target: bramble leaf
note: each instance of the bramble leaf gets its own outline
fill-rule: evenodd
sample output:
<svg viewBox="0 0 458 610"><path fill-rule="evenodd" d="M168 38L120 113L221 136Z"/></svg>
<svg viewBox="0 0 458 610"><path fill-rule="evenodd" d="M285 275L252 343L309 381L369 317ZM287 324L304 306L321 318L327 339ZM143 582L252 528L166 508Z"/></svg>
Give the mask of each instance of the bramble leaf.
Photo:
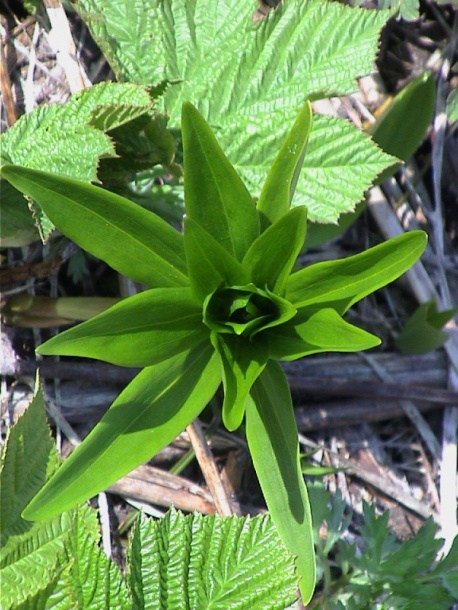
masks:
<svg viewBox="0 0 458 610"><path fill-rule="evenodd" d="M274 610L288 606L296 599L296 579L292 558L283 545L268 515L257 516L249 519L234 516L223 518L216 515L206 516L196 513L185 516L172 509L162 520L146 519L143 515L136 523L129 544L128 554L130 567L128 579L136 608L233 608L239 610L249 610L255 608Z"/></svg>
<svg viewBox="0 0 458 610"><path fill-rule="evenodd" d="M303 106L304 99L346 94L356 90L356 79L372 71L381 28L392 13L388 11L371 11L318 0L290 0L282 4L261 23L253 23L253 4L244 0L235 0L229 5L222 0L196 0L184 4L179 0L137 0L80 0L77 6L119 79L148 85L167 81L171 83L158 103L170 116L170 127L180 128L182 100L190 100L214 129L220 144L252 194L260 193L262 184L277 153L279 141L284 142L292 122L292 113ZM330 117L316 117L311 131L303 171L298 181L294 205L307 205L311 221L335 222L340 214L352 210L378 173L394 161L348 122Z"/></svg>

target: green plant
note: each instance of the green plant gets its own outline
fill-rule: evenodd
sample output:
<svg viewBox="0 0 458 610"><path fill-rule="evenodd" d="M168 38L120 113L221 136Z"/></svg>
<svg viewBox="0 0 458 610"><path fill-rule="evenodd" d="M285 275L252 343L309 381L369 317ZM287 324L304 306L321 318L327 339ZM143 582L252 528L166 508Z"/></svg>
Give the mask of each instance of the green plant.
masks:
<svg viewBox="0 0 458 610"><path fill-rule="evenodd" d="M297 598L297 581L293 559L282 544L268 515L250 518L191 515L185 516L173 510L158 522L140 515L130 534L126 557L127 569L124 576L115 563L104 554L99 544L100 534L96 511L87 506L75 506L56 517L33 524L22 519L21 513L35 493L58 466L59 458L46 421L42 392L40 387L24 415L10 428L2 456L0 476L1 506L0 537L0 576L2 580L0 603L3 610L36 610L40 608L58 608L64 610L95 608L115 610L178 608L194 608L198 610L213 607L243 610L268 608L274 610L283 609Z"/></svg>
<svg viewBox="0 0 458 610"><path fill-rule="evenodd" d="M180 0L78 0L76 6L111 65L119 82L100 84L70 97L66 104L41 107L22 117L2 138L2 154L8 163L70 176L82 180L98 180L106 187L168 218L181 218L183 199L181 182L181 102L189 99L211 125L228 156L254 196L258 196L281 141L285 139L297 111L305 100L347 94L355 90L357 78L371 72L381 30L391 13L387 11L371 11L318 0L289 0L283 3L261 23L253 23L254 1L194 0L184 3ZM307 205L310 223L335 224L340 215L353 210L377 175L396 160L376 147L372 140L348 121L336 117L316 116L310 133L308 151L298 181L294 206ZM17 215L20 206L27 222L27 207L15 191L7 196L3 205L13 214L5 215L0 229L6 244L21 244L37 235L30 231L30 222L19 231ZM48 236L53 224L36 208L36 221L43 235ZM160 172L175 176L171 185L153 186L154 178Z"/></svg>
<svg viewBox="0 0 458 610"><path fill-rule="evenodd" d="M306 207L290 207L311 127L311 108L306 102L272 166L256 205L205 121L191 104L184 104L182 121L185 164L185 209L184 236L155 215L118 196L83 182L24 168L4 165L2 175L18 189L34 199L62 232L119 271L149 285L150 289L127 299L94 318L49 340L38 349L44 355L60 354L93 357L123 365L146 367L113 403L106 415L25 509L25 518L46 519L93 495L173 440L204 408L222 382L224 393L222 412L224 426L233 431L245 420L246 434L255 469L272 518L286 547L296 556L303 600L310 600L314 584L313 538L307 492L301 472L295 421L287 380L278 362L324 351L357 351L379 345L378 338L346 322L341 316L358 300L402 274L422 253L427 239L423 232L411 232L344 260L323 262L292 273L306 233Z"/></svg>
<svg viewBox="0 0 458 610"><path fill-rule="evenodd" d="M319 591L309 607L321 610L416 610L420 608L433 608L437 610L448 610L458 599L458 536L446 556L440 552L444 542L437 538L437 526L430 518L410 540L398 542L388 526L388 513L377 516L374 507L364 504L363 511L363 523L360 529L360 535L354 542L347 532L352 517L347 511L347 506L338 493L334 498L318 483L309 487L317 553ZM321 539L318 530L322 523L326 524L326 537Z"/></svg>

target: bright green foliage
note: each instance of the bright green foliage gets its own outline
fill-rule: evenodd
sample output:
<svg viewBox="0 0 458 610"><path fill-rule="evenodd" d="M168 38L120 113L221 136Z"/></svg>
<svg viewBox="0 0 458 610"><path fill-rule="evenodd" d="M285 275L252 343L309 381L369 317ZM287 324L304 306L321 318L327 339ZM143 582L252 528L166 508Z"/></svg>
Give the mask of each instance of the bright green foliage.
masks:
<svg viewBox="0 0 458 610"><path fill-rule="evenodd" d="M447 114L449 119L451 123L458 121L458 86L454 85L456 86L451 90L449 95L447 99Z"/></svg>
<svg viewBox="0 0 458 610"><path fill-rule="evenodd" d="M130 84L104 83L92 87L70 97L67 103L39 107L30 113L21 117L1 138L2 154L3 159L16 165L52 172L88 181L95 180L100 159L117 156L112 139L104 132L117 128L152 111L152 99L144 88ZM13 193L5 192L2 203L2 215L6 207L6 215L16 216L18 208L25 213L26 205L24 201L18 202ZM43 239L47 238L54 227L39 209L35 209L35 220ZM14 226L2 223L1 237L20 239Z"/></svg>
<svg viewBox="0 0 458 610"><path fill-rule="evenodd" d="M408 160L420 145L433 118L435 105L436 89L434 76L432 72L426 71L418 76L406 85L395 97L371 127L369 131L375 142L386 152L404 161ZM378 177L377 181L381 182L398 170L400 165L397 163L387 169Z"/></svg>
<svg viewBox="0 0 458 610"><path fill-rule="evenodd" d="M396 346L402 353L424 353L439 348L446 342L449 337L447 333L442 330L443 326L458 312L458 308L454 308L439 312L438 313L435 301L431 301L426 303L421 304L407 322L397 338L396 342Z"/></svg>
<svg viewBox="0 0 458 610"><path fill-rule="evenodd" d="M346 540L346 532L351 520L351 515L345 515L346 505L339 495L331 498L329 493L323 489L322 484L315 484L309 489L316 534L315 539L318 557L318 576L324 587L322 594L309 608L336 610L365 610L370 607L379 610L416 610L420 608L432 608L439 610L448 610L458 598L458 537L454 542L447 555L438 560L443 541L437 538L437 527L430 518L413 538L398 543L388 526L388 512L377 517L374 507L364 505L364 523L361 529L361 539L356 543ZM333 581L328 566L329 562L341 571L338 581ZM318 529L324 520L327 526L327 535L325 539L319 538Z"/></svg>
<svg viewBox="0 0 458 610"><path fill-rule="evenodd" d="M67 511L49 520L32 523L23 519L20 513L57 467L59 460L46 422L42 392L39 388L26 412L9 431L2 457L2 468L0 478L1 504L1 529L0 575L2 580L1 597L2 609L71 608L88 608L94 602L94 607L129 608L126 592L118 569L100 550L98 544L98 526L95 512L84 506Z"/></svg>
<svg viewBox="0 0 458 610"><path fill-rule="evenodd" d="M46 423L42 392L40 389L26 412L10 430L2 458L1 487L2 510L1 539L2 545L0 571L2 583L0 604L3 610L71 610L95 608L116 610L178 608L236 608L243 610L286 607L297 598L297 578L293 559L282 544L268 515L250 518L191 515L186 517L173 510L163 519L157 522L141 516L135 526L129 545L126 582L116 564L106 557L99 545L99 528L96 511L86 506L79 506L49 520L32 524L22 519L19 513L57 465L58 458Z"/></svg>
<svg viewBox="0 0 458 610"><path fill-rule="evenodd" d="M249 447L269 509L286 548L296 556L303 599L310 599L314 583L312 530L307 495L301 471L293 409L286 379L276 360L287 360L322 351L356 351L378 345L379 339L342 319L342 314L359 299L396 278L414 263L425 247L425 233L411 232L346 260L325 262L290 274L305 237L306 209L289 209L294 182L309 130L310 112L301 111L307 126L289 135L299 147L282 147L263 192L260 211L249 197L238 175L232 170L210 128L190 103L183 105L183 147L185 154L186 218L183 235L134 203L90 185L51 174L10 166L3 167L4 178L38 202L61 231L117 269L155 287L126 300L90 320L51 339L39 348L41 354L87 355L129 366L147 366L114 402L105 416L27 507L23 515L32 519L46 519L93 495L145 460L172 440L204 409L222 381L224 390L223 421L229 430L239 427L245 416ZM279 203L279 214L266 203L272 198ZM278 196L277 183L288 185Z"/></svg>
<svg viewBox="0 0 458 610"><path fill-rule="evenodd" d="M236 516L224 518L215 515L205 517L197 513L186 516L172 509L163 519L157 522L142 516L135 524L128 551L129 570L127 580L136 607L145 609L174 608L263 609L275 609L288 607L296 598L297 582L293 563L289 554L280 542L268 515L244 519Z"/></svg>
<svg viewBox="0 0 458 610"><path fill-rule="evenodd" d="M391 13L350 8L337 3L320 0L287 0L262 23L253 23L254 1L235 0L228 4L225 0L194 0L184 3L180 0L80 0L76 5L115 72L119 80L149 85L166 81L170 83L157 104L170 115L169 127L180 128L182 102L189 99L213 128L225 152L253 194L258 194L278 150L278 143L285 141L294 111L302 106L304 99L346 94L355 90L357 78L372 71L380 31ZM381 151L349 122L331 117L317 117L311 132L304 166L297 185L295 205L307 205L310 219L322 222L336 222L340 214L353 209L373 180L393 159Z"/></svg>

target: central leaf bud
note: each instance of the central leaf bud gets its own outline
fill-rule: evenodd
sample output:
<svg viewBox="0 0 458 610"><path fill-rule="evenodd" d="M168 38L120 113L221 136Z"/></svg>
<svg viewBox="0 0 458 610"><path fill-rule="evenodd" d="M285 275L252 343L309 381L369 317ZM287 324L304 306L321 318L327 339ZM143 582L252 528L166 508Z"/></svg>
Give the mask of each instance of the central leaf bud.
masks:
<svg viewBox="0 0 458 610"><path fill-rule="evenodd" d="M204 302L203 317L204 322L211 330L221 333L227 333L251 337L262 330L281 324L292 318L296 313L296 308L288 301L266 289L260 289L253 284L249 284L244 286L222 287L210 294Z"/></svg>

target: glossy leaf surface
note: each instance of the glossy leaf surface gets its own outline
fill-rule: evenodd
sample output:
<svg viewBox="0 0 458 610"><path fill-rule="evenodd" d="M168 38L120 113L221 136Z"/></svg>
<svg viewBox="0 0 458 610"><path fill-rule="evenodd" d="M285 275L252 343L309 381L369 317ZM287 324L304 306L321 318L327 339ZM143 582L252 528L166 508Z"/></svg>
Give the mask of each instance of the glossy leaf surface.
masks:
<svg viewBox="0 0 458 610"><path fill-rule="evenodd" d="M315 563L311 516L307 491L301 471L296 424L288 384L285 376L278 364L271 361L253 386L251 393L251 399L247 401L246 416L246 429L247 439L254 466L270 513L284 543L291 553L296 556L296 566L301 579L299 584L304 604L308 602L312 595L315 582Z"/></svg>
<svg viewBox="0 0 458 610"><path fill-rule="evenodd" d="M263 229L283 216L289 209L294 193L304 159L306 146L312 125L312 112L310 102L307 101L298 115L271 167L263 186L257 205L261 218L261 222Z"/></svg>
<svg viewBox="0 0 458 610"><path fill-rule="evenodd" d="M219 241L189 217L184 218L184 243L190 283L194 294L202 301L212 292L223 285L243 285L249 282L249 273L219 242Z"/></svg>
<svg viewBox="0 0 458 610"><path fill-rule="evenodd" d="M379 338L345 321L341 317L334 309L324 308L315 312L299 311L297 316L288 323L270 330L269 335L270 348L272 357L281 360L290 360L300 358L314 353L327 352L351 352L364 350L372 348L380 344Z"/></svg>
<svg viewBox="0 0 458 610"><path fill-rule="evenodd" d="M343 313L354 303L381 287L396 279L414 264L424 250L427 241L426 234L422 231L412 231L389 240L362 253L339 260L317 263L301 270L291 275L287 285L286 297L298 307L303 307L307 305L319 305L324 308L327 304L342 303L336 306L339 312Z"/></svg>
<svg viewBox="0 0 458 610"><path fill-rule="evenodd" d="M101 491L119 478L147 460L155 453L174 439L204 408L215 392L221 380L220 365L211 345L204 344L159 364L144 369L119 396L89 435L75 450L36 496L23 512L24 518L33 520L46 519Z"/></svg>
<svg viewBox="0 0 458 610"><path fill-rule="evenodd" d="M224 426L231 431L236 429L241 425L245 410L246 401L253 384L266 366L269 356L269 346L266 339L258 337L255 343L244 337L240 337L229 334L212 333L212 339L222 361L222 374L224 390L224 398L222 411Z"/></svg>
<svg viewBox="0 0 458 610"><path fill-rule="evenodd" d="M259 221L254 202L245 185L223 152L208 124L196 109L190 103L184 102L182 113L182 127L183 149L185 160L184 168L185 188L185 202L187 214L209 233L218 237L220 244L232 255L240 261L259 232Z"/></svg>
<svg viewBox="0 0 458 610"><path fill-rule="evenodd" d="M209 338L209 332L201 323L202 316L201 309L191 296L189 288L158 288L145 291L125 299L104 312L79 325L52 338L40 346L37 351L44 355L52 355L81 356L95 358L123 366L149 366L188 350L193 346Z"/></svg>
<svg viewBox="0 0 458 610"><path fill-rule="evenodd" d="M1 169L4 177L16 188L36 200L57 228L87 251L108 263L116 270L150 286L184 286L188 285L182 235L159 217L122 197L98 187L65 177L13 166L6 166Z"/></svg>
<svg viewBox="0 0 458 610"><path fill-rule="evenodd" d="M279 294L284 294L284 287L294 265L297 257L301 250L305 239L307 210L302 206L288 212L263 232L252 244L243 261L243 265L250 274L252 282L261 287L265 287Z"/></svg>

